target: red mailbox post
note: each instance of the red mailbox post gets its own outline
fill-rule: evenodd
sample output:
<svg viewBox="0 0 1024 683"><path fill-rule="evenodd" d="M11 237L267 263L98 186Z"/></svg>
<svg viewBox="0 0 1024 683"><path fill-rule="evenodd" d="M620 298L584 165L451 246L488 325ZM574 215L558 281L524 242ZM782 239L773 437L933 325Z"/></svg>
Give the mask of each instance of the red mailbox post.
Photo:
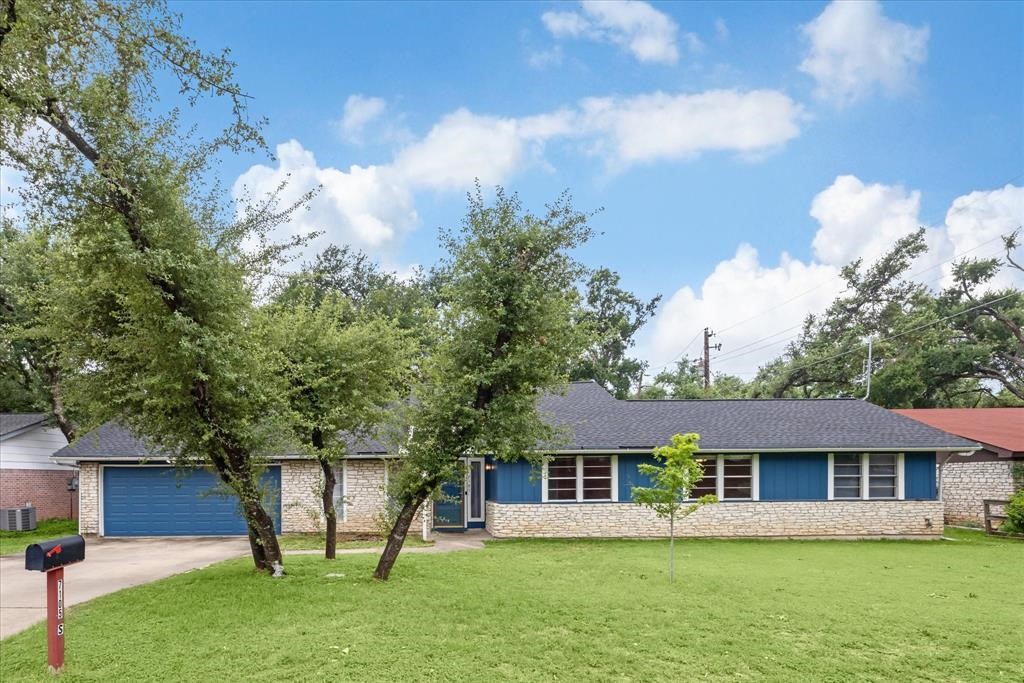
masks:
<svg viewBox="0 0 1024 683"><path fill-rule="evenodd" d="M64 641L65 629L64 625L65 603L64 580L64 566L83 561L85 556L85 544L82 536L76 535L30 545L26 549L26 569L45 572L47 581L47 647L49 668L54 671L59 671L64 666Z"/></svg>

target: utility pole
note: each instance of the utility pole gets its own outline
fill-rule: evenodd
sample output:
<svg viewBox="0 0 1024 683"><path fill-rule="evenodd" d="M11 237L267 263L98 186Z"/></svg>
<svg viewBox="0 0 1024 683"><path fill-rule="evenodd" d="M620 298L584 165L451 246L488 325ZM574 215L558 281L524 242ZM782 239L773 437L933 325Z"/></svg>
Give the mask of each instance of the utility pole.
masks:
<svg viewBox="0 0 1024 683"><path fill-rule="evenodd" d="M721 343L713 345L710 344L711 337L715 336L715 333L709 330L706 326L703 331L703 386L705 390L709 388L711 375L710 370L710 350L721 350Z"/></svg>
<svg viewBox="0 0 1024 683"><path fill-rule="evenodd" d="M867 401L870 395L873 358L873 336L869 336L868 341L868 348L867 359L865 367L865 371L866 393L862 400Z"/></svg>

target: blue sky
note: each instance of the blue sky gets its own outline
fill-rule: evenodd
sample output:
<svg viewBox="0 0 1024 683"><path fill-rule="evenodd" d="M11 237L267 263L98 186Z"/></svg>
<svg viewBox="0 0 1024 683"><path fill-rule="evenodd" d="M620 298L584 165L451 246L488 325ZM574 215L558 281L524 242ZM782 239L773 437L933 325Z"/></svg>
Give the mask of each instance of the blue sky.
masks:
<svg viewBox="0 0 1024 683"><path fill-rule="evenodd" d="M924 279L940 285L950 259L962 253L985 256L997 252L996 238L1024 220L1024 3L510 3L176 3L185 31L207 49L230 48L254 114L267 116L266 140L279 154L231 157L221 166L226 184L260 193L289 173L294 191L323 183L318 203L287 230L326 230L325 240L353 243L396 270L437 260L436 227L457 225L464 211L464 194L474 177L518 191L527 206L538 208L568 187L580 208L605 208L592 222L602 234L580 252L587 264L619 270L626 286L645 296L664 294L663 308L639 340L638 352L656 367L676 357L704 324L723 330L720 368L747 375L782 348L791 332L773 337L778 345L731 358L729 351L791 327L807 312L822 308L839 290L837 269L852 257L874 258L895 238L919 225L928 226L932 253L920 263ZM779 308L780 303L810 288L813 292Z"/></svg>

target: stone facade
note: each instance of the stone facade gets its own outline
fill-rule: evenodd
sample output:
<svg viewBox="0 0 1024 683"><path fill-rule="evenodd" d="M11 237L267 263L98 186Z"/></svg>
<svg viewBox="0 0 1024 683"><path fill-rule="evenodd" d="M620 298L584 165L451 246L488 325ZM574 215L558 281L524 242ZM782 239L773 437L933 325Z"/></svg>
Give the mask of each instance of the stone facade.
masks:
<svg viewBox="0 0 1024 683"><path fill-rule="evenodd" d="M77 494L67 489L69 478L78 475L74 470L12 469L0 469L0 508L16 508L31 504L36 510L37 519L42 520L54 518L77 518Z"/></svg>
<svg viewBox="0 0 1024 683"><path fill-rule="evenodd" d="M676 535L683 537L906 537L936 539L942 536L942 501L841 501L763 502L722 503L702 507L676 524ZM559 538L590 537L623 537L627 538L666 537L669 532L669 520L659 518L650 510L634 503L546 503L508 504L488 502L486 511L487 529L494 537L536 537Z"/></svg>
<svg viewBox="0 0 1024 683"><path fill-rule="evenodd" d="M89 535L99 534L99 509L100 505L99 490L99 477L100 467L98 463L92 462L81 462L79 466L79 533Z"/></svg>
<svg viewBox="0 0 1024 683"><path fill-rule="evenodd" d="M967 522L979 524L984 524L983 498L1006 500L1012 496L1015 490L1012 474L1012 467L1015 461L1003 460L1001 461L969 462L948 462L941 467L941 486L942 496L945 506L945 522L952 524Z"/></svg>
<svg viewBox="0 0 1024 683"><path fill-rule="evenodd" d="M282 533L302 532L315 532L323 529L322 505L320 492L322 487L323 478L319 463L314 460L302 460L281 462L281 525Z"/></svg>

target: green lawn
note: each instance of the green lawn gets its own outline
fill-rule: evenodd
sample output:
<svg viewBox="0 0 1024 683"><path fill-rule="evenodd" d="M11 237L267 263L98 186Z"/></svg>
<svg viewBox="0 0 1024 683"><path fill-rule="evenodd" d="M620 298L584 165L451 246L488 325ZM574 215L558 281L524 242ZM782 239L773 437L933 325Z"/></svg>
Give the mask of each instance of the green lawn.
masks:
<svg viewBox="0 0 1024 683"><path fill-rule="evenodd" d="M156 680L281 681L291 680L408 681L514 680L531 681L1024 681L1024 544L957 531L957 542L684 541L678 549L682 578L670 586L665 579L665 541L497 541L481 551L402 556L389 584L369 580L375 555L349 555L331 563L314 556L289 557L287 578L275 580L254 573L246 560L236 560L122 592L70 609L67 629L68 663L62 681ZM40 626L0 643L0 680L54 680L45 671L45 637ZM74 571L67 576L67 591L74 591Z"/></svg>
<svg viewBox="0 0 1024 683"><path fill-rule="evenodd" d="M78 520L60 519L51 519L38 522L37 529L30 531L0 531L0 556L15 554L24 554L26 546L39 541L78 533Z"/></svg>

